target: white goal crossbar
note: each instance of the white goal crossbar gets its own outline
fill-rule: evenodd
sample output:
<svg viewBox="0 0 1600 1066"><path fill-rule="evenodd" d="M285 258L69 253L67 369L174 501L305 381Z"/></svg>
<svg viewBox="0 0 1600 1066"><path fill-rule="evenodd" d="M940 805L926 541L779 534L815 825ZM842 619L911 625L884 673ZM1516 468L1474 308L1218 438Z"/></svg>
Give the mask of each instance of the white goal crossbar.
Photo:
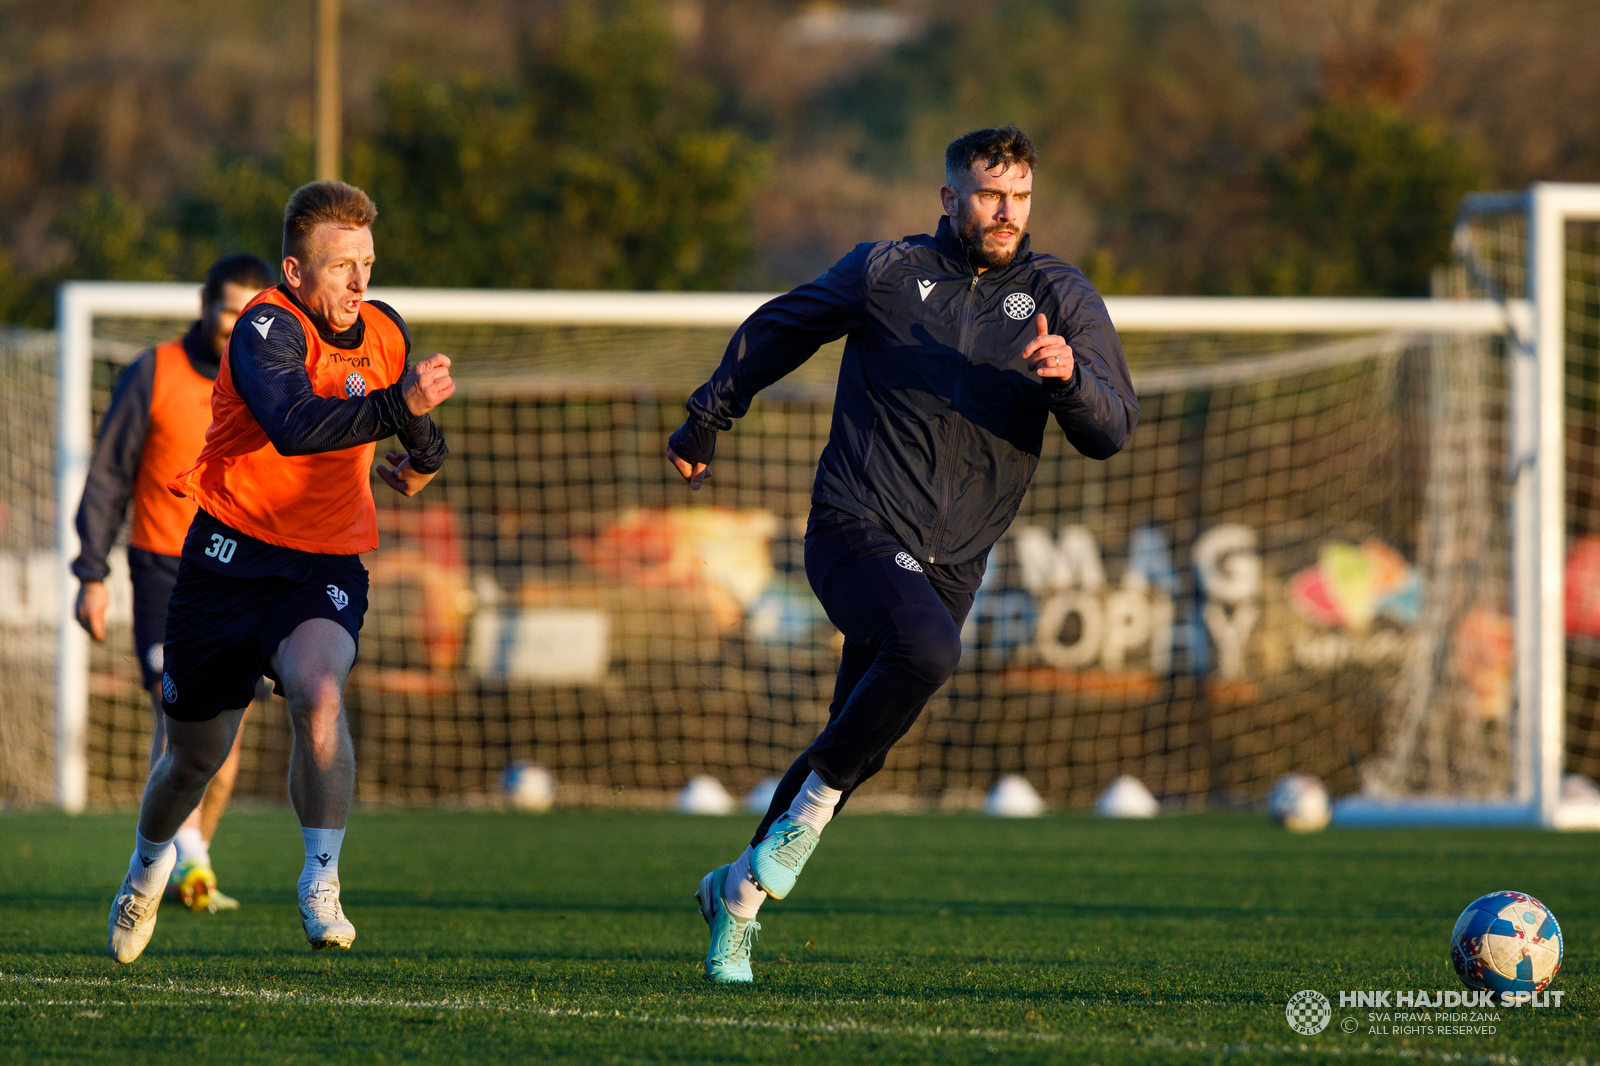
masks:
<svg viewBox="0 0 1600 1066"><path fill-rule="evenodd" d="M1281 333L1402 331L1425 334L1506 335L1514 339L1511 433L1518 458L1514 524L1517 705L1520 767L1512 801L1485 804L1451 798L1424 802L1341 800L1335 818L1343 824L1531 824L1560 827L1600 824L1600 811L1570 809L1559 804L1563 720L1562 535L1561 218L1600 217L1600 187L1536 186L1526 194L1537 260L1529 285L1529 301L1393 299L1108 297L1112 320L1122 332ZM98 317L192 318L198 305L196 285L174 283L67 282L58 293L57 538L61 612L58 635L56 730L58 803L70 812L84 809L88 794L89 649L87 636L71 616L77 586L69 565L80 550L73 517L86 480L93 443L91 390L93 321ZM368 296L391 303L410 322L447 323L735 327L771 294L510 291L374 288Z"/></svg>

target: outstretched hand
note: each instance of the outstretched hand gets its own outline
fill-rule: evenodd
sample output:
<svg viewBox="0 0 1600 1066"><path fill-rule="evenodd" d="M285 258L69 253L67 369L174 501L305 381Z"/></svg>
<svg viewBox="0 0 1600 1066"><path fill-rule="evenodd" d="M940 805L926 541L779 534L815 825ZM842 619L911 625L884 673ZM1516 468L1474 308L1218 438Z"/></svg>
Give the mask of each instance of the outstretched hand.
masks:
<svg viewBox="0 0 1600 1066"><path fill-rule="evenodd" d="M413 416L419 417L428 413L435 407L449 398L455 392L455 384L449 373L451 360L443 354L436 354L409 368L402 382L402 392L408 408Z"/></svg>
<svg viewBox="0 0 1600 1066"><path fill-rule="evenodd" d="M1049 333L1047 317L1041 313L1035 316L1036 336L1029 342L1022 355L1032 369L1042 378L1070 379L1075 367L1072 350L1063 337Z"/></svg>
<svg viewBox="0 0 1600 1066"><path fill-rule="evenodd" d="M408 452L391 452L386 454L385 458L392 468L379 464L376 469L380 478L393 489L405 496L410 497L421 491L435 475L431 473L423 473L413 469Z"/></svg>
<svg viewBox="0 0 1600 1066"><path fill-rule="evenodd" d="M692 491L699 491L705 479L712 476L707 463L691 463L677 455L670 445L667 450L667 459L688 483Z"/></svg>

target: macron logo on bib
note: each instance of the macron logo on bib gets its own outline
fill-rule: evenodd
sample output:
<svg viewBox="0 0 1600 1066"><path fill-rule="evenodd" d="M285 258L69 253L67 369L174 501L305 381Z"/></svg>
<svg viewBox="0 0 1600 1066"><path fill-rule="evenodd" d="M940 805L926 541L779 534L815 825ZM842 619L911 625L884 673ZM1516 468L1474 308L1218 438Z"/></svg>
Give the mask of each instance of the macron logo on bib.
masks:
<svg viewBox="0 0 1600 1066"><path fill-rule="evenodd" d="M251 323L264 340L267 336L270 328L275 321L275 317L263 316Z"/></svg>

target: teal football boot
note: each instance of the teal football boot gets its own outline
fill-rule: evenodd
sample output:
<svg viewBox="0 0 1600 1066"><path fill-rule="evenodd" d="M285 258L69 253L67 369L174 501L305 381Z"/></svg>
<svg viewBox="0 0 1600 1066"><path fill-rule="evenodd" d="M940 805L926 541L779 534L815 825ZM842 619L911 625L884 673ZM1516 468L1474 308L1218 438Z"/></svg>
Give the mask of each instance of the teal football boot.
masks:
<svg viewBox="0 0 1600 1066"><path fill-rule="evenodd" d="M751 874L759 886L772 898L783 900L793 888L800 873L821 837L817 831L785 814L771 828L768 834L753 849L750 861Z"/></svg>
<svg viewBox="0 0 1600 1066"><path fill-rule="evenodd" d="M752 983L753 977L750 962L751 950L760 928L758 921L738 917L727 910L724 898L724 886L729 864L711 871L702 880L695 897L701 914L710 928L710 943L705 963L706 977L717 983Z"/></svg>

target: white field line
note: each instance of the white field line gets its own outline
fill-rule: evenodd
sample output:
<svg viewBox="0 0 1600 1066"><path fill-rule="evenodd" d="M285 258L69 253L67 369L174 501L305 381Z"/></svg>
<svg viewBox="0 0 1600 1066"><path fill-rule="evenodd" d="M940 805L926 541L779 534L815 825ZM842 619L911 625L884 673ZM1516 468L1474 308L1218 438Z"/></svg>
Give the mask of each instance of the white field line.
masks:
<svg viewBox="0 0 1600 1066"><path fill-rule="evenodd" d="M193 998L186 1001L71 999L54 1000L0 999L0 1007L168 1007L192 1009L203 1005L193 1000L234 1000L280 1005L319 1006L354 1009L423 1010L517 1014L554 1019L619 1020L640 1024L771 1031L807 1035L860 1035L921 1039L962 1039L1081 1046L1121 1046L1239 1056L1299 1057L1303 1055L1419 1059L1487 1066L1531 1066L1531 1061L1516 1055L1459 1053L1453 1051L1376 1046L1344 1047L1336 1045L1214 1044L1198 1041L1177 1041L1158 1036L1142 1039L1122 1039L1057 1032L1033 1032L975 1028L880 1025L849 1020L811 1023L736 1017L703 1017L594 1009L541 1007L483 999L407 1000L333 996L261 989L183 986L176 983L139 983L106 979L57 978L0 973L0 985L115 989ZM1593 1060L1585 1059L1541 1060L1548 1066L1598 1066Z"/></svg>

